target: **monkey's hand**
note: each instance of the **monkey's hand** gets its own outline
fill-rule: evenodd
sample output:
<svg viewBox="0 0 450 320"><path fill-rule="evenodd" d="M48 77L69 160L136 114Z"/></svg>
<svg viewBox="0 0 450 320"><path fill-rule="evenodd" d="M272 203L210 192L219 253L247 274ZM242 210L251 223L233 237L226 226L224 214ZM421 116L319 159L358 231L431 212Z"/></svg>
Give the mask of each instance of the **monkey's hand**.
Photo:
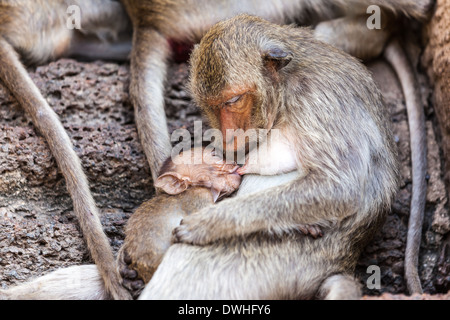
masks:
<svg viewBox="0 0 450 320"><path fill-rule="evenodd" d="M303 234L308 235L309 235L315 239L319 237L322 237L323 235L322 229L317 225L299 225L298 228Z"/></svg>

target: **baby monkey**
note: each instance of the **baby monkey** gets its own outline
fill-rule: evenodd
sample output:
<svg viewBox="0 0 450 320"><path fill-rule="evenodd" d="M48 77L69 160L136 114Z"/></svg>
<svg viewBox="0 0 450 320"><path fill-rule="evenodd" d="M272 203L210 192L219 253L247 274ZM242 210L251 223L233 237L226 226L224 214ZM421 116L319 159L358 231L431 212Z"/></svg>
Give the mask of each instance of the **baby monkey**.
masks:
<svg viewBox="0 0 450 320"><path fill-rule="evenodd" d="M244 194L243 189L251 175L245 177L237 195L185 218L175 232L177 242L168 249L152 278L140 295L139 299L268 299L357 298L360 292L352 276L361 251L381 225L397 188L398 176L396 150L381 94L366 68L347 54L315 39L310 30L277 25L254 16L240 15L216 24L203 38L191 55L190 89L195 100L213 128L219 130L226 139L215 143L222 144L226 153L252 153L251 141L256 140L262 145L268 141L269 156L286 160L292 153L297 175L283 184L254 192L254 185ZM325 230L322 237L315 239L294 232L304 225L319 226ZM273 168L269 158L263 156L261 170L268 172L291 169L292 160ZM274 133L276 128L282 135L271 144L271 135L261 141L261 134ZM249 156L248 162L239 172L255 171ZM341 294L335 293L347 285L352 288Z"/></svg>

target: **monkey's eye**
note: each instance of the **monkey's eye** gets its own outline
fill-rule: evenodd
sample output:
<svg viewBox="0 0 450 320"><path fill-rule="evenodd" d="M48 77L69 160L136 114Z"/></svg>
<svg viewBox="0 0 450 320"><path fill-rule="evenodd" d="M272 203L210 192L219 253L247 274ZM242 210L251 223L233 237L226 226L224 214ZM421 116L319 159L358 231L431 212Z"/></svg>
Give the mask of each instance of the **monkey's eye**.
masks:
<svg viewBox="0 0 450 320"><path fill-rule="evenodd" d="M243 95L240 95L236 96L225 102L225 106L229 106L237 102L241 99Z"/></svg>

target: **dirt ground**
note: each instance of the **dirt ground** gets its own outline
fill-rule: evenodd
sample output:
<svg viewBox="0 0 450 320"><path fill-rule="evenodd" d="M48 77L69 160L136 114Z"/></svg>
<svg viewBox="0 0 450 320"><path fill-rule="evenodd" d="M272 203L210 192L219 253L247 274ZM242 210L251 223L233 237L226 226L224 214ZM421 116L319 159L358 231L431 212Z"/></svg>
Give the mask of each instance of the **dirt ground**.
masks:
<svg viewBox="0 0 450 320"><path fill-rule="evenodd" d="M128 93L129 77L129 65L103 62L83 63L68 59L58 61L30 70L33 79L51 106L55 110L72 140L88 177L93 194L101 212L103 225L115 252L123 242L123 228L132 212L145 200L152 196L152 179L137 136L133 112ZM64 180L51 155L46 143L8 91L0 83L0 287L5 288L62 267L91 262L74 216L71 200L66 190ZM367 248L359 261L357 272L367 296L376 296L382 294L406 294L406 288L403 273L403 265L411 189L409 134L403 95L396 77L389 65L380 59L368 65L381 89L391 114L391 122L399 152L402 180L401 187L384 226ZM431 101L432 92L428 79L418 63L421 51L418 46L407 44L408 52L416 63L427 119L428 163L428 186L426 210L420 255L420 275L425 292L429 294L446 293L450 290L450 221L448 211L448 194L443 181L444 171L440 135ZM170 131L183 126L193 132L193 121L201 118L185 90L188 73L187 63L171 63L165 98ZM370 274L366 270L372 264L381 268L381 289L368 289L365 284Z"/></svg>

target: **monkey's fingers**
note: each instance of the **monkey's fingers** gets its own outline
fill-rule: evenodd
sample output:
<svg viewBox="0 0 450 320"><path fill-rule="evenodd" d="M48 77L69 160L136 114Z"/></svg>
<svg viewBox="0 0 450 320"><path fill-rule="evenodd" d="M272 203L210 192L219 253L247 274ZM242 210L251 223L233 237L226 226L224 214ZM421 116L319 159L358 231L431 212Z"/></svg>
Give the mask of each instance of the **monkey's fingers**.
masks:
<svg viewBox="0 0 450 320"><path fill-rule="evenodd" d="M323 233L320 227L316 225L299 225L298 228L303 234L312 236L314 238L322 237L323 235Z"/></svg>
<svg viewBox="0 0 450 320"><path fill-rule="evenodd" d="M172 235L172 242L175 243L182 243L194 245L201 245L205 243L199 238L199 235L194 232L193 232L192 228L189 227L189 224L186 224L184 218L180 223L180 225L173 230Z"/></svg>
<svg viewBox="0 0 450 320"><path fill-rule="evenodd" d="M317 238L323 236L323 235L322 231L320 227L315 225L308 225L307 227L310 235L314 238L316 239Z"/></svg>
<svg viewBox="0 0 450 320"><path fill-rule="evenodd" d="M181 237L179 236L178 227L174 229L173 228L172 235L172 243L180 243L181 241ZM180 222L180 223L181 224L183 221Z"/></svg>
<svg viewBox="0 0 450 320"><path fill-rule="evenodd" d="M309 232L308 231L307 227L304 225L300 225L297 227L304 235L308 235Z"/></svg>
<svg viewBox="0 0 450 320"><path fill-rule="evenodd" d="M237 169L236 172L237 173L240 175L244 175L248 173L249 173L247 164L245 164L245 165Z"/></svg>
<svg viewBox="0 0 450 320"><path fill-rule="evenodd" d="M121 277L125 280L136 280L138 277L138 273L131 267L132 261L132 259L128 252L122 247L119 253L118 258L119 272Z"/></svg>
<svg viewBox="0 0 450 320"><path fill-rule="evenodd" d="M132 260L130 256L127 251L124 250L123 253L123 261L126 265L130 265L132 262Z"/></svg>
<svg viewBox="0 0 450 320"><path fill-rule="evenodd" d="M220 161L220 162L213 165L214 168L218 171L222 173L233 174L231 173L238 172L236 171L240 168L236 163L228 164L224 162Z"/></svg>
<svg viewBox="0 0 450 320"><path fill-rule="evenodd" d="M131 294L133 298L137 298L142 290L146 286L143 280L139 278L138 272L131 268L132 259L126 251L123 251L119 259L119 264L121 268L119 273L122 278L122 286L128 290Z"/></svg>
<svg viewBox="0 0 450 320"><path fill-rule="evenodd" d="M127 267L124 267L124 268L120 270L120 274L125 281L125 279L130 280L134 280L136 279L138 275L136 271Z"/></svg>

